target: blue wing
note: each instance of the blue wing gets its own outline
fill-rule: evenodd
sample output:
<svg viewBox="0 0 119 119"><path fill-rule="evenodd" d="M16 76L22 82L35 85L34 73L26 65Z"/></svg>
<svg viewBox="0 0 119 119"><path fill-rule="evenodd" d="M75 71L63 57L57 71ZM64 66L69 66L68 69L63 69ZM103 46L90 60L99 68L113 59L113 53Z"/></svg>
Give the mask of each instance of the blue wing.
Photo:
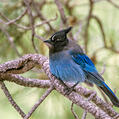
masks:
<svg viewBox="0 0 119 119"><path fill-rule="evenodd" d="M76 63L81 66L82 70L84 71L86 76L87 76L87 80L88 82L97 84L99 86L103 85L102 82L104 80L101 75L100 75L96 69L95 65L93 63L89 58L89 57L84 54L83 54L77 53L79 54L72 54L72 58L74 61Z"/></svg>
<svg viewBox="0 0 119 119"><path fill-rule="evenodd" d="M75 54L73 55L72 56L73 60L78 64L79 64L84 71L89 72L97 72L95 65L93 63L89 58L89 57L84 54Z"/></svg>

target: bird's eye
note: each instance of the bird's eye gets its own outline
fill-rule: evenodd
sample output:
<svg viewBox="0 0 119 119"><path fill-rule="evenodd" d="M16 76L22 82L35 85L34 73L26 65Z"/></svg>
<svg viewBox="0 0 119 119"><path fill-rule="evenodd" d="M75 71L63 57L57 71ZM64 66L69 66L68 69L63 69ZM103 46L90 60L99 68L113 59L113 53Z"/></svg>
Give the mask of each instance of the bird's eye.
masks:
<svg viewBox="0 0 119 119"><path fill-rule="evenodd" d="M56 41L60 41L59 37L57 40L56 38Z"/></svg>
<svg viewBox="0 0 119 119"><path fill-rule="evenodd" d="M57 42L62 40L59 38L59 37L53 36L52 39L53 42Z"/></svg>

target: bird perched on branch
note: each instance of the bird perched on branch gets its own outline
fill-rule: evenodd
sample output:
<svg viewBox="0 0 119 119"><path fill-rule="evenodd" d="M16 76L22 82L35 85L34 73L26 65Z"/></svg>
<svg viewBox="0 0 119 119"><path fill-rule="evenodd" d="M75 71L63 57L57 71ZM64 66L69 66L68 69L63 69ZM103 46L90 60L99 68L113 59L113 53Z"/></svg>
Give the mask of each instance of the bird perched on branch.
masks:
<svg viewBox="0 0 119 119"><path fill-rule="evenodd" d="M115 106L119 107L119 101L115 94L113 92L107 85L104 81L103 77L97 71L95 66L89 57L85 54L84 53L80 46L74 41L70 40L67 38L67 34L72 28L73 27L69 27L69 28L59 31L53 34L49 39L49 40L44 41L49 48L49 57L50 69L51 73L55 76L61 81L65 84L65 82L72 82L76 84L71 88L73 88L80 82L87 82L96 84L97 86L101 88L110 99Z"/></svg>

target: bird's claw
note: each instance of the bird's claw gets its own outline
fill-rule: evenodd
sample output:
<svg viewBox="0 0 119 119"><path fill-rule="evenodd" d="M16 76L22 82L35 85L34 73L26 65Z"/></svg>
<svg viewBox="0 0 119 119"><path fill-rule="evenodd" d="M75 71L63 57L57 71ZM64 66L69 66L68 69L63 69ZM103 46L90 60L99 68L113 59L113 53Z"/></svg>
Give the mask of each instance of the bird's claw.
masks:
<svg viewBox="0 0 119 119"><path fill-rule="evenodd" d="M68 95L75 89L73 87L69 88L70 87L66 87L64 90L65 94L64 92L64 95Z"/></svg>

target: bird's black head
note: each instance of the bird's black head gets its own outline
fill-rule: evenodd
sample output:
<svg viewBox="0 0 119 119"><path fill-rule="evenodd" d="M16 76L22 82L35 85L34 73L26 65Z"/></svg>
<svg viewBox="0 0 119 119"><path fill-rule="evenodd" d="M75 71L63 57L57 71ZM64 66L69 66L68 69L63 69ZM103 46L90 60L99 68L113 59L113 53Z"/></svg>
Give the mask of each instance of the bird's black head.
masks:
<svg viewBox="0 0 119 119"><path fill-rule="evenodd" d="M63 50L63 49L68 43L67 34L72 28L73 27L69 27L69 28L59 31L53 34L49 39L49 40L44 41L49 48L50 52L55 53L55 52L59 52L59 51Z"/></svg>

